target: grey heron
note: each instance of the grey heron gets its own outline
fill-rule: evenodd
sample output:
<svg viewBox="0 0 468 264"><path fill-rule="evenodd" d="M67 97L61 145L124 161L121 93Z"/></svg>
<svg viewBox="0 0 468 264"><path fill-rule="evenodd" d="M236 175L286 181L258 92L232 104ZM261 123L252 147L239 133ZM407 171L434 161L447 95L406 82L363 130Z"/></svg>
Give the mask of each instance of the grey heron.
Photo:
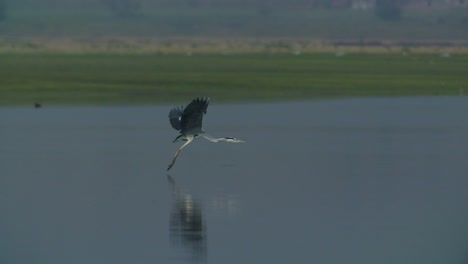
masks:
<svg viewBox="0 0 468 264"><path fill-rule="evenodd" d="M180 132L180 135L172 142L182 141L186 141L176 152L172 162L168 166L167 171L169 171L173 166L181 150L194 140L196 138L200 136L212 142L219 142L221 141L233 143L244 143L244 141L231 137L227 137L215 138L205 133L202 127L203 116L207 113L207 109L210 98L196 98L184 108L182 106L173 108L169 113L169 120L172 127Z"/></svg>

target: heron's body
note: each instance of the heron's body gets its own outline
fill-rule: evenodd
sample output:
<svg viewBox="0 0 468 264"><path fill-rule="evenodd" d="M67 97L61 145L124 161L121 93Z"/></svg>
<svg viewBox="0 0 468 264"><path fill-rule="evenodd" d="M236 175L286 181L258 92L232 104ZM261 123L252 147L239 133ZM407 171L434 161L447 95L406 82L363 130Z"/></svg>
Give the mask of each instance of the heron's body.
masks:
<svg viewBox="0 0 468 264"><path fill-rule="evenodd" d="M189 104L185 108L181 107L176 107L171 110L169 114L169 120L172 127L180 132L180 135L172 142L182 141L186 141L176 152L174 158L166 170L170 170L174 164L181 150L196 138L201 136L208 140L215 142L224 141L234 143L242 143L244 141L229 137L215 138L206 134L202 127L203 116L207 113L207 109L209 102L209 98L196 98Z"/></svg>

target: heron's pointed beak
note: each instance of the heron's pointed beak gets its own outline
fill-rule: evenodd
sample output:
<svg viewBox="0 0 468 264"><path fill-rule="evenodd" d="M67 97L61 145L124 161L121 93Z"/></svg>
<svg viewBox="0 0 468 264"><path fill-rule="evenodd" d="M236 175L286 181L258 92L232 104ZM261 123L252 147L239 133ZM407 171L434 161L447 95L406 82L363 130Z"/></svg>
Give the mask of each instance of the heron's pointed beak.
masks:
<svg viewBox="0 0 468 264"><path fill-rule="evenodd" d="M245 143L245 141L235 138L231 137L226 137L225 136L224 141L234 143Z"/></svg>

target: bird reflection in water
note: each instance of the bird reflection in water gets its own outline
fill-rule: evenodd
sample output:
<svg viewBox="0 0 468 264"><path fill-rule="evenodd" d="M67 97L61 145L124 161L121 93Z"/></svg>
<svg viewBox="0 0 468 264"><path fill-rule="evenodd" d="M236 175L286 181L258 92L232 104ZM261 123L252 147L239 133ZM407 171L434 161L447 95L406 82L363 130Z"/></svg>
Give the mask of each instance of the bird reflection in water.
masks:
<svg viewBox="0 0 468 264"><path fill-rule="evenodd" d="M189 193L181 191L172 176L167 175L168 181L172 190L174 203L172 209L170 217L170 235L172 244L189 250L190 257L193 262L205 262L207 249L206 242L206 226L203 220L203 216L202 207L199 201L193 198Z"/></svg>

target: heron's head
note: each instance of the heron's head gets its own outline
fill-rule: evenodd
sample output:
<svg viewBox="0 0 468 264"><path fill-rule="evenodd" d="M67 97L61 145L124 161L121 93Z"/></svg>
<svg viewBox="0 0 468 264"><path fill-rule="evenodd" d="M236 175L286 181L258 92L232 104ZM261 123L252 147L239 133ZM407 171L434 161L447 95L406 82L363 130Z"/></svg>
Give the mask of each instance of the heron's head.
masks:
<svg viewBox="0 0 468 264"><path fill-rule="evenodd" d="M245 143L245 141L231 137L224 137L224 139L223 137L224 141L234 143Z"/></svg>

